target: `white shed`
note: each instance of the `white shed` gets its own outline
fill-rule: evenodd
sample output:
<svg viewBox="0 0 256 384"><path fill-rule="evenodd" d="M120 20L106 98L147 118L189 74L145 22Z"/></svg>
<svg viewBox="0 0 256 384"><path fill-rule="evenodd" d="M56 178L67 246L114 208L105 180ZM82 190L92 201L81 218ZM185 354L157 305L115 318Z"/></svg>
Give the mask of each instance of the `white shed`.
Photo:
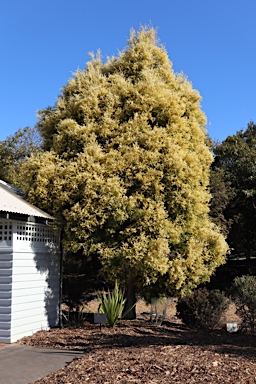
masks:
<svg viewBox="0 0 256 384"><path fill-rule="evenodd" d="M24 336L28 336L39 330L46 330L59 324L60 284L60 257L59 236L50 224L54 218L26 201L12 187L0 180L0 343L12 343Z"/></svg>

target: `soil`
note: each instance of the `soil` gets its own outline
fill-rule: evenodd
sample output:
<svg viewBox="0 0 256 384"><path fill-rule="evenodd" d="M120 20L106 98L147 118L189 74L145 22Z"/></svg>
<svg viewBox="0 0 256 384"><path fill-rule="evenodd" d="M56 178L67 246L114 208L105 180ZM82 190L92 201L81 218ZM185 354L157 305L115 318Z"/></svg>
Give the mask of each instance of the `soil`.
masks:
<svg viewBox="0 0 256 384"><path fill-rule="evenodd" d="M26 337L20 340L20 344L40 347L44 347L79 350L85 351L82 357L78 358L61 370L34 382L34 384L80 384L84 383L97 384L124 384L159 383L163 384L176 383L188 384L197 383L219 383L246 384L256 383L256 339L255 335L239 333L229 333L223 329L210 330L192 329L183 325L175 315L175 303L170 302L165 321L160 325L152 324L147 313L150 309L140 302L138 306L138 319L131 321L121 321L117 327L111 329L106 325L101 326L84 322L81 327L73 328L53 329L49 331L40 331L30 337ZM232 306L224 317L223 322L239 321ZM97 303L91 303L91 308L97 307Z"/></svg>

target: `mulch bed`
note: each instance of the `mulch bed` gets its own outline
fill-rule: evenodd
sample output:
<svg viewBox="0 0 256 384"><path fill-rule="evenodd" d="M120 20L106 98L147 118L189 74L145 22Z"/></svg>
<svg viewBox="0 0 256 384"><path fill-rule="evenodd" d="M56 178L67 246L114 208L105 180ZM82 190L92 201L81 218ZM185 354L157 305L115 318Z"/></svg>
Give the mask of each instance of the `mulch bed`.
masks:
<svg viewBox="0 0 256 384"><path fill-rule="evenodd" d="M30 337L26 337L20 340L20 344L41 347L81 350L85 352L81 358L77 358L63 369L33 383L38 384L80 384L85 383L96 384L125 384L132 383L136 384L147 383L153 384L184 383L188 384L197 383L218 383L247 384L256 383L256 339L255 335L236 333L231 334L223 330L214 330L210 331L190 329L177 321L167 322L160 326L154 325L142 319L128 322L122 321L114 330L104 325L100 331L100 326L85 323L83 327L75 328L53 329L49 331L40 331Z"/></svg>

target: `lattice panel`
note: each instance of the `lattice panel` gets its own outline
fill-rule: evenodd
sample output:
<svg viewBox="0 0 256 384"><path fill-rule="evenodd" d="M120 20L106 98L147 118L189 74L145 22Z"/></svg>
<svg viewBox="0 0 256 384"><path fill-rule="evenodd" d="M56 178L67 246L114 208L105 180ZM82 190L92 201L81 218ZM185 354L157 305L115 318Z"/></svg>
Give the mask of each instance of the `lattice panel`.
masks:
<svg viewBox="0 0 256 384"><path fill-rule="evenodd" d="M12 223L10 222L0 222L0 241L11 241L12 239Z"/></svg>
<svg viewBox="0 0 256 384"><path fill-rule="evenodd" d="M57 244L58 242L58 237L52 228L46 226L41 224L27 223L17 223L17 240L22 241L34 242L41 243L53 243Z"/></svg>

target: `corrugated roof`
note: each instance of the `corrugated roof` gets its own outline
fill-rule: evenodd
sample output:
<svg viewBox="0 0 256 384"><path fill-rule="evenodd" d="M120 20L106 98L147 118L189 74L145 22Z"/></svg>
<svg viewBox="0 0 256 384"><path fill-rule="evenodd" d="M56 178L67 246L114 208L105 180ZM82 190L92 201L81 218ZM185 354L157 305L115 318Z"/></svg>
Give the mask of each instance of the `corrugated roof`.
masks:
<svg viewBox="0 0 256 384"><path fill-rule="evenodd" d="M53 219L55 218L40 209L29 203L17 194L18 192L15 191L15 188L4 182L0 180L0 210L9 213L14 213L31 216L39 217L49 219Z"/></svg>

